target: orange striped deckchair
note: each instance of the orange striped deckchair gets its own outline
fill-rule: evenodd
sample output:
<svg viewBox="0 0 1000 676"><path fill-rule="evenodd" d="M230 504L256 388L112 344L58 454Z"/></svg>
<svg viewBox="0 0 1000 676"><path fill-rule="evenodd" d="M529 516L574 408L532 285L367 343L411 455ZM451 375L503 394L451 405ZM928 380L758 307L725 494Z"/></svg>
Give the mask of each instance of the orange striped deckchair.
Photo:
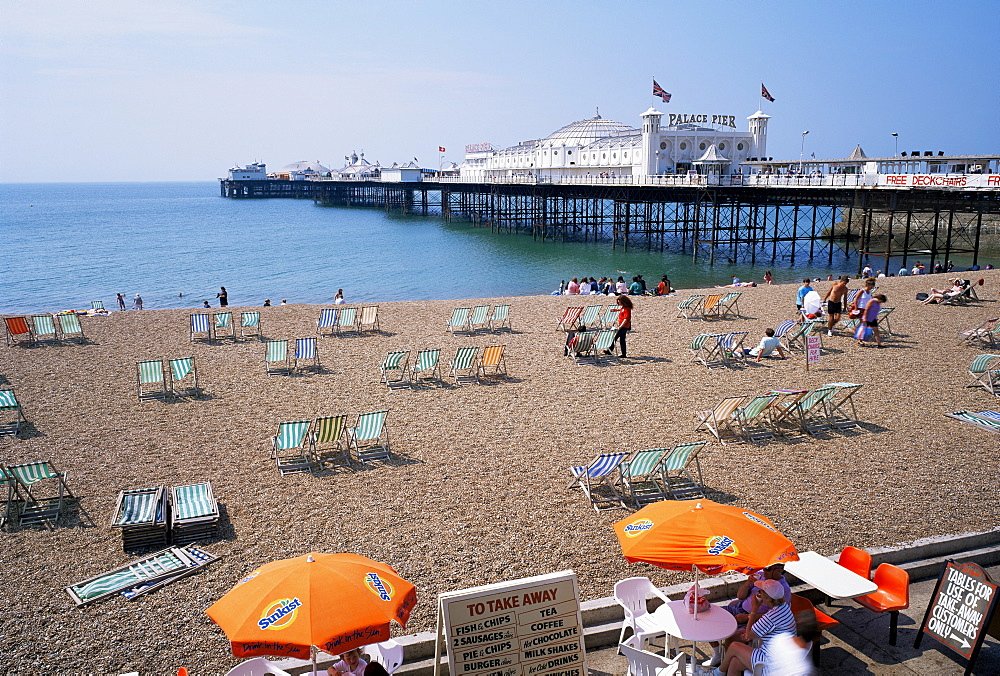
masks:
<svg viewBox="0 0 1000 676"><path fill-rule="evenodd" d="M35 341L34 336L24 316L15 316L13 317L5 317L4 320L7 332L7 346L19 342L25 342L32 345Z"/></svg>

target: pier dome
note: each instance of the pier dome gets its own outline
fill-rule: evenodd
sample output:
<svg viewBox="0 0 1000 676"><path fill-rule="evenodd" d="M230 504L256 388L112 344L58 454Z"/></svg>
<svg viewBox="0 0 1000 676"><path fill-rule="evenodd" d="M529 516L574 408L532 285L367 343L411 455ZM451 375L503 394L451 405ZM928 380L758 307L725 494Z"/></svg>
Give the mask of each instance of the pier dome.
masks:
<svg viewBox="0 0 1000 676"><path fill-rule="evenodd" d="M295 173L299 173L309 171L321 174L325 174L331 171L318 162L306 161L300 161L298 162L294 162L282 168L279 173L286 173L290 174Z"/></svg>
<svg viewBox="0 0 1000 676"><path fill-rule="evenodd" d="M603 118L598 114L593 118L573 122L557 130L542 140L551 141L556 140L565 145L587 145L597 140L612 136L636 133L637 130L623 123Z"/></svg>

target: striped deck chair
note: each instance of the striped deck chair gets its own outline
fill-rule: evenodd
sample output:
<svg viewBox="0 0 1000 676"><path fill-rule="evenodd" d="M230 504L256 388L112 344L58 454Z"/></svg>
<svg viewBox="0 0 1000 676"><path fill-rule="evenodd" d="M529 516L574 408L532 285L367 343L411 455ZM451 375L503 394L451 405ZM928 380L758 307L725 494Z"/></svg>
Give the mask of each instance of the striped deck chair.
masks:
<svg viewBox="0 0 1000 676"><path fill-rule="evenodd" d="M596 356L594 352L594 346L598 333L597 331L578 331L571 340L568 349L569 356L578 364L588 359L596 361Z"/></svg>
<svg viewBox="0 0 1000 676"><path fill-rule="evenodd" d="M19 516L19 525L43 523L47 527L54 527L60 517L66 497L74 497L66 482L67 472L59 473L49 461L39 461L19 465L7 466L4 471L15 480L16 488L23 503ZM36 484L40 484L40 488L36 488ZM47 494L39 495L40 491Z"/></svg>
<svg viewBox="0 0 1000 676"><path fill-rule="evenodd" d="M232 320L232 311L226 311L224 312L212 313L215 338L228 337L235 339L235 327Z"/></svg>
<svg viewBox="0 0 1000 676"><path fill-rule="evenodd" d="M139 400L161 399L169 395L170 389L164 375L163 360L146 360L137 362L137 395Z"/></svg>
<svg viewBox="0 0 1000 676"><path fill-rule="evenodd" d="M288 340L267 340L265 344L265 373L268 375L290 375L292 371L290 359L288 351Z"/></svg>
<svg viewBox="0 0 1000 676"><path fill-rule="evenodd" d="M84 333L77 314L73 312L57 315L59 322L59 327L63 340L67 340L70 336L74 336L81 343L85 341Z"/></svg>
<svg viewBox="0 0 1000 676"><path fill-rule="evenodd" d="M721 311L720 302L722 298L722 294L710 294L705 297L700 310L702 317L706 319L711 317L716 318L721 318Z"/></svg>
<svg viewBox="0 0 1000 676"><path fill-rule="evenodd" d="M3 417L0 420L0 435L17 435L20 425L24 420L22 409L13 390L9 388L4 388L0 390L0 413Z"/></svg>
<svg viewBox="0 0 1000 676"><path fill-rule="evenodd" d="M601 454L587 466L570 466L570 472L573 478L568 488L580 487L596 511L611 508L627 508L625 501L618 488L621 483L620 465L630 456L627 452Z"/></svg>
<svg viewBox="0 0 1000 676"><path fill-rule="evenodd" d="M767 410L777 398L775 394L754 396L742 406L736 409L734 417L743 436L752 443L765 439L775 439L775 434L772 425L766 414Z"/></svg>
<svg viewBox="0 0 1000 676"><path fill-rule="evenodd" d="M365 462L369 460L388 460L390 456L390 447L387 429L385 422L388 411L383 410L359 415L357 426L348 429L348 448L353 450L354 456L359 462Z"/></svg>
<svg viewBox="0 0 1000 676"><path fill-rule="evenodd" d="M694 413L700 419L695 431L706 429L714 435L724 445L723 436L739 436L739 432L735 424L735 411L746 399L745 395L726 397L713 409Z"/></svg>
<svg viewBox="0 0 1000 676"><path fill-rule="evenodd" d="M91 306L92 310L101 311L105 311L105 306L104 308L103 300L95 300L91 302Z"/></svg>
<svg viewBox="0 0 1000 676"><path fill-rule="evenodd" d="M824 402L828 419L833 426L838 429L845 429L853 427L860 427L860 424L853 399L854 394L861 388L862 384L842 382L823 384L824 388L831 387L836 388L836 392ZM850 416L846 409L850 406Z"/></svg>
<svg viewBox="0 0 1000 676"><path fill-rule="evenodd" d="M578 329L579 325L578 321L583 311L583 307L567 307L564 314L557 324L557 330L566 331L573 331Z"/></svg>
<svg viewBox="0 0 1000 676"><path fill-rule="evenodd" d="M700 465L699 453L708 442L701 441L677 444L663 459L661 465L661 479L672 500L680 500L704 498L703 481ZM690 469L693 462L698 472L698 481L695 481Z"/></svg>
<svg viewBox="0 0 1000 676"><path fill-rule="evenodd" d="M695 318L695 314L699 312L702 302L705 298L705 295L696 294L682 301L678 304L678 312L677 317L680 318L690 319Z"/></svg>
<svg viewBox="0 0 1000 676"><path fill-rule="evenodd" d="M467 306L453 309L453 313L446 325L446 330L454 334L460 331L470 332L469 321L471 310Z"/></svg>
<svg viewBox="0 0 1000 676"><path fill-rule="evenodd" d="M975 328L958 333L960 339L959 344L968 343L972 345L979 343L992 348L996 345L996 332L1000 323L1000 318L990 318Z"/></svg>
<svg viewBox="0 0 1000 676"><path fill-rule="evenodd" d="M341 464L350 467L351 460L346 437L346 415L320 417L316 419L309 437L311 455L319 467Z"/></svg>
<svg viewBox="0 0 1000 676"><path fill-rule="evenodd" d="M479 377L478 356L479 346L471 346L458 348L454 359L449 362L450 370L450 375L455 379L456 383L461 384L472 382L480 383Z"/></svg>
<svg viewBox="0 0 1000 676"><path fill-rule="evenodd" d="M621 464L621 472L623 487L623 491L627 491L631 502L638 508L651 503L667 499L667 495L661 483L661 462L668 448L655 448L637 451Z"/></svg>
<svg viewBox="0 0 1000 676"><path fill-rule="evenodd" d="M20 342L26 343L30 345L35 344L34 336L25 317L21 316L5 317L6 337L8 346Z"/></svg>
<svg viewBox="0 0 1000 676"><path fill-rule="evenodd" d="M316 337L296 338L294 356L294 369L303 371L310 369L318 372L321 368L318 353Z"/></svg>
<svg viewBox="0 0 1000 676"><path fill-rule="evenodd" d="M805 338L813 334L819 327L823 325L820 320L808 320L787 331L784 336L785 340L785 346L789 351L796 350L806 351L806 343Z"/></svg>
<svg viewBox="0 0 1000 676"><path fill-rule="evenodd" d="M317 321L317 333L324 336L323 329L328 329L327 335L333 335L339 325L338 308L323 308Z"/></svg>
<svg viewBox="0 0 1000 676"><path fill-rule="evenodd" d="M977 427L984 430L1000 434L1000 414L993 411L985 411L977 413L963 410L948 414L946 416Z"/></svg>
<svg viewBox="0 0 1000 676"><path fill-rule="evenodd" d="M800 326L798 322L791 320L785 320L779 323L775 329L775 336L780 339L784 338L790 331L797 330Z"/></svg>
<svg viewBox="0 0 1000 676"><path fill-rule="evenodd" d="M489 305L477 305L472 308L469 321L469 331L474 334L479 329L489 329Z"/></svg>
<svg viewBox="0 0 1000 676"><path fill-rule="evenodd" d="M386 357L380 365L381 381L386 384L389 389L401 386L409 385L409 372L408 367L409 351L394 351L388 353Z"/></svg>
<svg viewBox="0 0 1000 676"><path fill-rule="evenodd" d="M373 306L362 306L358 322L358 328L359 332L364 331L380 332L380 327L378 317L378 305Z"/></svg>
<svg viewBox="0 0 1000 676"><path fill-rule="evenodd" d="M827 413L827 404L837 393L838 387L823 386L812 390L792 404L795 413L798 417L800 429L810 435L829 429L833 425Z"/></svg>
<svg viewBox="0 0 1000 676"><path fill-rule="evenodd" d="M703 333L696 336L692 339L689 348L692 356L691 361L696 363L700 363L710 368L714 366L724 365L727 363L720 344L720 335Z"/></svg>
<svg viewBox="0 0 1000 676"><path fill-rule="evenodd" d="M271 440L271 456L275 461L281 475L296 472L307 472L312 473L314 465L308 449L307 433L311 424L312 420L303 420L299 421L289 421L279 423L277 433Z"/></svg>
<svg viewBox="0 0 1000 676"><path fill-rule="evenodd" d="M743 350L743 344L748 335L747 331L731 332L717 336L717 341L721 355L726 365L732 365L738 362L745 362L746 356Z"/></svg>
<svg viewBox="0 0 1000 676"><path fill-rule="evenodd" d="M212 325L208 313L198 313L190 315L190 341L201 340L212 341Z"/></svg>
<svg viewBox="0 0 1000 676"><path fill-rule="evenodd" d="M35 342L57 342L59 338L56 324L51 314L39 314L31 316L34 338Z"/></svg>
<svg viewBox="0 0 1000 676"><path fill-rule="evenodd" d="M1000 359L1000 355L994 354L983 354L975 358L969 367L968 372L972 379L965 387L982 387L996 396L1000 396L998 389L1000 386L1000 372L997 368L1000 363L996 360Z"/></svg>
<svg viewBox="0 0 1000 676"><path fill-rule="evenodd" d="M857 297L861 290L862 289L849 289L845 299L845 302L843 306L845 317L847 312L852 306L854 301Z"/></svg>
<svg viewBox="0 0 1000 676"><path fill-rule="evenodd" d="M240 313L240 320L241 337L246 337L250 335L255 335L259 338L261 336L260 315L259 311L248 311Z"/></svg>
<svg viewBox="0 0 1000 676"><path fill-rule="evenodd" d="M502 328L506 327L508 331L512 330L509 319L509 315L510 305L497 305L493 307L493 312L488 321L490 332L499 332Z"/></svg>
<svg viewBox="0 0 1000 676"><path fill-rule="evenodd" d="M167 517L168 511L167 492L163 486L152 488L128 490L120 492L112 517L111 528L121 530L123 549L127 551L144 547L166 547L169 538Z"/></svg>
<svg viewBox="0 0 1000 676"><path fill-rule="evenodd" d="M170 525L172 540L175 545L186 544L217 536L220 517L218 503L215 498L211 482L205 481L192 484L172 487L170 493L171 506Z"/></svg>
<svg viewBox="0 0 1000 676"><path fill-rule="evenodd" d="M357 318L357 308L354 307L340 308L336 330L338 335L343 335L347 333L359 333L359 328L356 322Z"/></svg>
<svg viewBox="0 0 1000 676"><path fill-rule="evenodd" d="M508 377L507 368L504 355L505 345L498 345L484 347L482 355L479 361L479 371L482 377L489 375ZM488 372L492 368L492 373Z"/></svg>
<svg viewBox="0 0 1000 676"><path fill-rule="evenodd" d="M595 363L600 363L601 356L606 352L610 354L613 352L617 330L616 328L608 328L599 331L594 342L593 350Z"/></svg>
<svg viewBox="0 0 1000 676"><path fill-rule="evenodd" d="M608 306L601 321L601 326L608 328L617 328L619 315L621 310L621 306L616 305Z"/></svg>
<svg viewBox="0 0 1000 676"><path fill-rule="evenodd" d="M720 318L735 317L740 317L741 315L738 304L739 299L743 292L731 292L724 295L719 302L719 314Z"/></svg>
<svg viewBox="0 0 1000 676"><path fill-rule="evenodd" d="M894 335L889 318L894 311L896 307L882 306L876 318L879 328L887 334Z"/></svg>
<svg viewBox="0 0 1000 676"><path fill-rule="evenodd" d="M411 373L410 378L412 383L419 385L420 383L434 381L443 385L442 375L439 362L440 352L439 348L419 350L411 367Z"/></svg>
<svg viewBox="0 0 1000 676"><path fill-rule="evenodd" d="M598 328L601 324L601 318L604 307L603 305L590 305L585 308L580 317L579 324L590 328Z"/></svg>
<svg viewBox="0 0 1000 676"><path fill-rule="evenodd" d="M195 396L200 395L195 358L189 357L171 359L168 363L171 380L170 385L170 390L174 397Z"/></svg>
<svg viewBox="0 0 1000 676"><path fill-rule="evenodd" d="M19 494L16 487L16 481L12 476L8 475L3 467L0 467L0 496L7 496L2 506L3 510L0 513L0 527L4 526L9 522L13 522L16 518L19 510L20 504Z"/></svg>

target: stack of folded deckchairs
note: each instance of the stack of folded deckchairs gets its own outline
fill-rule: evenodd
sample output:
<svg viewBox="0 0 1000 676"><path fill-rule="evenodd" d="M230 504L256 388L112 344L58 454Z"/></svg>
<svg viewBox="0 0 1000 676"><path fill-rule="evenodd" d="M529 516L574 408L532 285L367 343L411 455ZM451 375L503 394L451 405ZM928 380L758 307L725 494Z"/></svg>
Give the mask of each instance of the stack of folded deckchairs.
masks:
<svg viewBox="0 0 1000 676"><path fill-rule="evenodd" d="M219 527L219 511L218 504L213 494L211 482L207 482L171 487L171 495L170 528L172 541L176 545L185 544L217 536Z"/></svg>
<svg viewBox="0 0 1000 676"><path fill-rule="evenodd" d="M111 527L121 529L123 549L127 551L150 547L165 547L169 542L167 493L164 487L159 487L121 491L115 509Z"/></svg>

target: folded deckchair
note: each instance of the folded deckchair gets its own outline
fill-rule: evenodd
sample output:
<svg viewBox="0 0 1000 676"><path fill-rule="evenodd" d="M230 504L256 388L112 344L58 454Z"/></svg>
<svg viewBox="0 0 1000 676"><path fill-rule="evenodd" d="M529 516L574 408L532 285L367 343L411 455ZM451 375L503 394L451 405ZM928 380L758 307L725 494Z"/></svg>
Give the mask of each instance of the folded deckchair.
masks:
<svg viewBox="0 0 1000 676"><path fill-rule="evenodd" d="M290 375L292 371L290 359L288 352L288 340L267 340L265 343L265 372L268 376L277 374Z"/></svg>
<svg viewBox="0 0 1000 676"><path fill-rule="evenodd" d="M662 460L660 469L662 482L669 494L671 499L680 500L704 498L703 481L700 465L699 453L708 442L700 441L694 442L677 444ZM690 469L693 462L698 472L698 481L695 481Z"/></svg>
<svg viewBox="0 0 1000 676"><path fill-rule="evenodd" d="M469 320L469 331L474 334L479 329L488 329L490 305L477 305L472 308Z"/></svg>
<svg viewBox="0 0 1000 676"><path fill-rule="evenodd" d="M637 508L668 498L661 482L661 462L668 449L664 448L655 448L636 451L621 464L621 474L624 492L626 489L631 501Z"/></svg>
<svg viewBox="0 0 1000 676"><path fill-rule="evenodd" d="M609 305L605 311L604 315L601 321L601 326L608 328L617 328L619 315L621 310L621 306L615 305Z"/></svg>
<svg viewBox="0 0 1000 676"><path fill-rule="evenodd" d="M211 482L205 481L192 484L172 487L170 493L170 528L172 541L176 545L186 544L218 536L220 515L218 503L215 498Z"/></svg>
<svg viewBox="0 0 1000 676"><path fill-rule="evenodd" d="M154 360L146 360L137 362L137 395L139 400L162 399L169 395L170 390L164 374L163 360L158 359Z"/></svg>
<svg viewBox="0 0 1000 676"><path fill-rule="evenodd" d="M92 310L104 311L105 309L103 302L103 300L95 300L91 302Z"/></svg>
<svg viewBox="0 0 1000 676"><path fill-rule="evenodd" d="M169 372L171 377L170 390L175 397L192 396L198 396L200 392L198 382L195 358L191 357L177 358L169 360Z"/></svg>
<svg viewBox="0 0 1000 676"><path fill-rule="evenodd" d="M308 472L312 473L314 465L307 446L307 433L311 424L311 420L279 422L277 433L271 440L271 456L275 461L281 475L296 472Z"/></svg>
<svg viewBox="0 0 1000 676"><path fill-rule="evenodd" d="M31 316L34 338L35 342L56 342L60 339L57 331L57 327L51 314L40 314Z"/></svg>
<svg viewBox="0 0 1000 676"><path fill-rule="evenodd" d="M294 368L297 370L304 370L311 369L317 371L321 369L318 353L316 337L296 338L294 357Z"/></svg>
<svg viewBox="0 0 1000 676"><path fill-rule="evenodd" d="M969 367L968 372L972 379L965 387L982 387L996 396L1000 396L1000 370L996 369L1000 362L996 361L1000 359L1000 355L994 354L983 354L975 358Z"/></svg>
<svg viewBox="0 0 1000 676"><path fill-rule="evenodd" d="M387 429L385 422L388 411L383 410L359 415L357 426L347 429L349 449L353 450L354 456L359 462L365 462L369 460L388 460L390 456L390 447Z"/></svg>
<svg viewBox="0 0 1000 676"><path fill-rule="evenodd" d="M963 410L948 414L946 416L977 427L984 430L1000 434L1000 415L993 411L985 411L977 413Z"/></svg>
<svg viewBox="0 0 1000 676"><path fill-rule="evenodd" d="M504 354L505 345L485 346L479 362L479 370L482 377L488 375L508 377ZM492 373L489 373L489 369L492 369Z"/></svg>
<svg viewBox="0 0 1000 676"><path fill-rule="evenodd" d="M39 461L19 465L7 466L5 470L8 476L14 478L19 497L24 501L19 517L19 525L42 523L48 527L52 527L58 522L66 497L74 497L66 483L67 472L59 473L49 461ZM47 494L40 496L40 491ZM36 483L41 485L36 489Z"/></svg>
<svg viewBox="0 0 1000 676"><path fill-rule="evenodd" d="M354 307L340 308L336 330L338 335L343 335L347 333L359 333L359 328L356 322L357 316L357 308Z"/></svg>
<svg viewBox="0 0 1000 676"><path fill-rule="evenodd" d="M512 330L509 319L509 315L510 305L497 305L493 307L493 312L488 321L490 332L497 332L506 326L508 332Z"/></svg>
<svg viewBox="0 0 1000 676"><path fill-rule="evenodd" d="M259 311L247 311L241 313L240 323L241 333L241 337L245 337L251 335L261 336L260 315Z"/></svg>
<svg viewBox="0 0 1000 676"><path fill-rule="evenodd" d="M0 435L17 435L20 425L24 420L23 412L14 392L13 389L8 388L0 389L0 424Z"/></svg>
<svg viewBox="0 0 1000 676"><path fill-rule="evenodd" d="M369 331L376 332L380 331L380 327L378 317L378 305L374 306L365 306L361 308L360 316L358 322L358 328L359 332L364 331Z"/></svg>
<svg viewBox="0 0 1000 676"><path fill-rule="evenodd" d="M121 593L130 599L158 588L175 580L195 572L201 568L218 559L218 557L191 546L185 547L171 547L135 560L129 563L65 588L67 593L78 607L88 604L115 594Z"/></svg>
<svg viewBox="0 0 1000 676"><path fill-rule="evenodd" d="M408 366L409 351L394 351L388 353L386 357L380 365L381 381L386 384L389 389L410 384Z"/></svg>
<svg viewBox="0 0 1000 676"><path fill-rule="evenodd" d="M568 488L580 487L595 509L599 510L618 507L627 508L626 504L618 488L620 481L620 466L628 456L627 452L601 454L587 466L570 466L570 472L573 478Z"/></svg>
<svg viewBox="0 0 1000 676"><path fill-rule="evenodd" d="M479 383L479 371L477 358L479 349L477 345L458 348L454 359L449 362L450 370L450 374L458 384L473 382Z"/></svg>
<svg viewBox="0 0 1000 676"><path fill-rule="evenodd" d="M212 325L208 313L198 313L190 315L190 341L201 340L212 341Z"/></svg>
<svg viewBox="0 0 1000 676"><path fill-rule="evenodd" d="M829 398L825 402L827 417L831 424L838 429L844 429L861 426L857 414L853 397L856 392L861 388L863 384L844 382L827 383L823 387L836 387L836 392ZM849 405L851 415L846 412Z"/></svg>
<svg viewBox="0 0 1000 676"><path fill-rule="evenodd" d="M351 459L346 437L346 415L318 417L314 422L313 429L309 436L310 450L315 462L320 466L341 464L350 467Z"/></svg>
<svg viewBox="0 0 1000 676"><path fill-rule="evenodd" d="M775 439L775 433L765 413L768 408L776 399L778 395L770 394L756 396L750 399L743 405L736 409L734 417L741 432L751 443L764 439Z"/></svg>
<svg viewBox="0 0 1000 676"><path fill-rule="evenodd" d="M580 317L579 324L593 329L599 327L601 324L601 318L604 307L603 305L590 305L585 308Z"/></svg>
<svg viewBox="0 0 1000 676"><path fill-rule="evenodd" d="M700 418L695 430L707 429L723 444L723 436L739 436L738 428L734 417L736 409L747 399L745 395L726 397L713 409L694 413ZM728 429L729 435L725 434Z"/></svg>
<svg viewBox="0 0 1000 676"><path fill-rule="evenodd" d="M567 307L564 314L557 324L557 330L566 331L571 331L576 330L580 327L578 321L583 311L583 307Z"/></svg>
<svg viewBox="0 0 1000 676"><path fill-rule="evenodd" d="M453 334L459 331L471 332L469 326L470 308L463 307L453 309L453 313L447 323L446 329Z"/></svg>
<svg viewBox="0 0 1000 676"><path fill-rule="evenodd" d="M59 326L62 337L65 340L74 335L78 341L82 343L85 339L84 333L77 314L69 311L68 313L57 315L59 322Z"/></svg>
<svg viewBox="0 0 1000 676"><path fill-rule="evenodd" d="M682 301L678 304L678 318L682 317L686 319L692 319L695 315L700 310L702 302L705 298L705 295L694 295Z"/></svg>
<svg viewBox="0 0 1000 676"><path fill-rule="evenodd" d="M317 333L324 336L323 329L328 329L327 335L333 335L339 325L339 314L337 308L326 308L321 310L320 316L317 320Z"/></svg>
<svg viewBox="0 0 1000 676"><path fill-rule="evenodd" d="M1000 326L1000 318L990 318L975 328L958 333L960 340L960 344L967 342L973 345L980 343L991 348L995 346L998 326Z"/></svg>
<svg viewBox="0 0 1000 676"><path fill-rule="evenodd" d="M710 317L718 318L721 317L721 313L720 302L722 298L722 294L710 294L705 297L700 309L702 317L706 319Z"/></svg>
<svg viewBox="0 0 1000 676"><path fill-rule="evenodd" d="M720 318L735 317L740 317L741 315L738 305L738 302L743 292L731 292L724 295L720 300L718 305Z"/></svg>
<svg viewBox="0 0 1000 676"><path fill-rule="evenodd" d="M165 547L169 541L168 518L168 494L164 486L149 488L120 491L111 522L111 527L121 530L123 549L127 551L147 547Z"/></svg>
<svg viewBox="0 0 1000 676"><path fill-rule="evenodd" d="M568 345L568 351L569 355L577 363L582 363L585 359L596 360L596 356L594 353L594 345L599 331L578 331Z"/></svg>
<svg viewBox="0 0 1000 676"><path fill-rule="evenodd" d="M705 333L697 335L693 338L689 346L692 362L700 363L710 368L714 366L725 365L727 361L724 355L720 340L721 336L717 334L710 334Z"/></svg>
<svg viewBox="0 0 1000 676"><path fill-rule="evenodd" d="M411 367L411 373L410 378L412 383L418 385L424 382L436 381L439 384L443 384L441 371L439 362L440 350L435 348L420 350L417 354Z"/></svg>
<svg viewBox="0 0 1000 676"><path fill-rule="evenodd" d="M20 342L24 342L30 345L34 344L34 336L25 317L21 316L5 317L7 346Z"/></svg>
<svg viewBox="0 0 1000 676"><path fill-rule="evenodd" d="M213 319L214 333L216 339L223 337L229 337L235 340L235 327L232 320L232 311L225 311L212 314Z"/></svg>

